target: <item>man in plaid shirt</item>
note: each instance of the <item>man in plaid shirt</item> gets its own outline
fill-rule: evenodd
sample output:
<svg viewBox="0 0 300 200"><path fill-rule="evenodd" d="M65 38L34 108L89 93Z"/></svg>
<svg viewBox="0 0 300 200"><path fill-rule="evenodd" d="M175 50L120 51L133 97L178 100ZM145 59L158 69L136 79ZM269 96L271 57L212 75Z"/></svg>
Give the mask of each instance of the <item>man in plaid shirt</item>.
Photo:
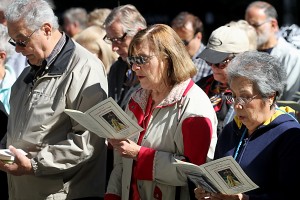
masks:
<svg viewBox="0 0 300 200"><path fill-rule="evenodd" d="M185 45L187 50L193 61L198 72L193 78L194 82L196 82L202 78L212 74L212 72L211 67L207 65L207 64L203 59L199 58L198 58L200 53L204 50L206 46L202 43L202 39L203 25L202 21L196 16L190 13L186 12L181 12L174 18L171 24L172 27L182 40Z"/></svg>

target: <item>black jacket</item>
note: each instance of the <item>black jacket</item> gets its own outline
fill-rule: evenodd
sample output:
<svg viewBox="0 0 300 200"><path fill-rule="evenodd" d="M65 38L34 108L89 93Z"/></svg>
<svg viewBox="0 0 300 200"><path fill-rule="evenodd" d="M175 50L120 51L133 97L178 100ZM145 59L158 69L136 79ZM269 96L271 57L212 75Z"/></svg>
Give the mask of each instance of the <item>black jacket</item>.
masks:
<svg viewBox="0 0 300 200"><path fill-rule="evenodd" d="M8 115L5 110L3 103L0 100L0 141L3 138L6 133L7 129ZM7 177L6 173L0 170L0 181L1 195L1 199L8 199L8 190L7 181Z"/></svg>

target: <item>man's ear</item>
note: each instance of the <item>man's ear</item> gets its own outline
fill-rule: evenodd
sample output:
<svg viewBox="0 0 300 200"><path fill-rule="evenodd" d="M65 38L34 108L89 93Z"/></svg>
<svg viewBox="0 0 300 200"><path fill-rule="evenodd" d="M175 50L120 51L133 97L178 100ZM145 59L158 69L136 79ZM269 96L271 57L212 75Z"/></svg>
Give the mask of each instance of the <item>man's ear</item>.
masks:
<svg viewBox="0 0 300 200"><path fill-rule="evenodd" d="M81 28L80 27L80 26L79 22L75 21L75 22L71 24L77 29Z"/></svg>
<svg viewBox="0 0 300 200"><path fill-rule="evenodd" d="M278 21L275 19L271 19L271 21L270 21L273 29L276 31L280 30L279 29L278 25Z"/></svg>
<svg viewBox="0 0 300 200"><path fill-rule="evenodd" d="M42 27L42 30L47 37L51 36L52 32L52 25L48 23L44 23Z"/></svg>
<svg viewBox="0 0 300 200"><path fill-rule="evenodd" d="M201 42L202 38L202 34L203 33L200 32L196 33L195 37L197 37Z"/></svg>

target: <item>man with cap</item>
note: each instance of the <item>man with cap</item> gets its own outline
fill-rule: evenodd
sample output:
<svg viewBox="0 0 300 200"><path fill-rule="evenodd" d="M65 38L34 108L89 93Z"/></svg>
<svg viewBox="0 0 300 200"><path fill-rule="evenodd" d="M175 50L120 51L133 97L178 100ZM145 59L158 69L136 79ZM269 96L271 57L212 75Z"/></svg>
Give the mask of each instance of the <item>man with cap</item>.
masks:
<svg viewBox="0 0 300 200"><path fill-rule="evenodd" d="M233 119L234 113L233 107L230 103L226 101L226 94L231 92L228 85L227 80L227 69L228 63L238 54L250 50L249 40L245 31L236 27L231 27L230 25L226 25L218 28L212 32L208 41L207 46L202 52L199 57L206 61L207 63L211 67L213 74L210 75L199 80L196 84L202 88L209 97L214 108L216 112L218 120L218 128L217 133L220 134L224 126Z"/></svg>

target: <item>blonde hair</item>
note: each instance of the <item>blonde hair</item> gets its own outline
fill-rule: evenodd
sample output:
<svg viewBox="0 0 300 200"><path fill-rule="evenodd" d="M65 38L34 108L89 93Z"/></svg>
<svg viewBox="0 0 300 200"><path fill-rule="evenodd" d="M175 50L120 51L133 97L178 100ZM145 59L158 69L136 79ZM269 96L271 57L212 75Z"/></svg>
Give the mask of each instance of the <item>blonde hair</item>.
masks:
<svg viewBox="0 0 300 200"><path fill-rule="evenodd" d="M88 50L94 54L96 54L98 58L102 61L105 67L107 73L109 73L109 70L112 64L117 60L118 56L118 54L113 51L112 50L112 46L103 41L102 37L103 38L105 34L105 30L98 26L90 26L84 30L74 37L74 40L80 44Z"/></svg>
<svg viewBox="0 0 300 200"><path fill-rule="evenodd" d="M88 21L87 19L88 26L96 25L102 27L103 27L103 24L108 15L111 13L111 9L107 8L98 8L96 9L95 9L89 13L88 14Z"/></svg>
<svg viewBox="0 0 300 200"><path fill-rule="evenodd" d="M167 84L172 86L176 84L186 80L194 76L197 71L194 64L191 59L183 43L177 34L170 26L163 24L156 24L138 32L133 38L129 47L128 55L132 56L138 51L139 45L145 42L149 44L149 48L155 55L159 55L157 58L162 60L165 59L167 64L168 64L166 78L167 76Z"/></svg>

